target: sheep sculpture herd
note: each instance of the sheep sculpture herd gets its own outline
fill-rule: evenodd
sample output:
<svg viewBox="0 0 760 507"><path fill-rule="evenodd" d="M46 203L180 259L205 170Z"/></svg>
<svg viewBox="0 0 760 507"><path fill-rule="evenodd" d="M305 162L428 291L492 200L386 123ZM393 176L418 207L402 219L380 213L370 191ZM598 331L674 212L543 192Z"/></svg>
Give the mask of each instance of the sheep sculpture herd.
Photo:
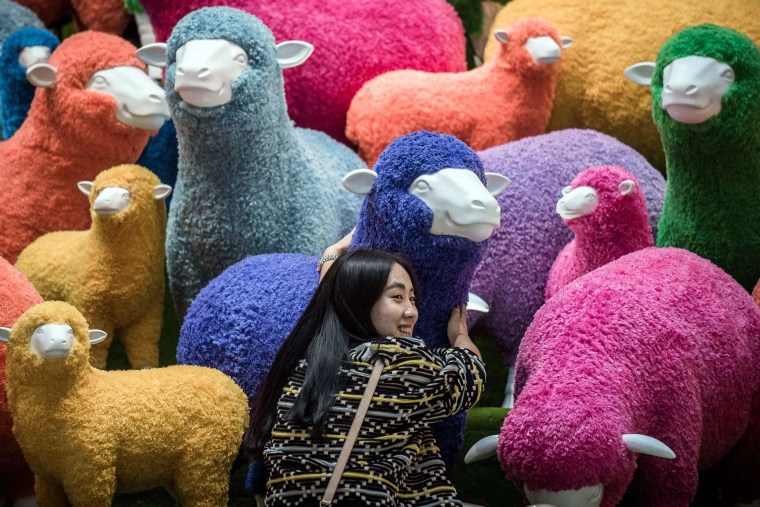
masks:
<svg viewBox="0 0 760 507"><path fill-rule="evenodd" d="M0 196L0 503L84 506L110 504L115 494L164 486L182 505L227 505L230 473L258 393L281 346L316 290L318 255L353 229L348 249L371 248L401 254L418 275L419 319L414 330L429 348L448 347L446 327L452 309L479 295L489 312L468 312L470 330L493 341L498 355L487 366L510 371L504 425L467 451L466 462L494 456L526 502L556 506L611 507L632 498L639 506L688 507L695 497L700 473L710 469L721 501L734 507L760 504L760 218L754 205L760 186L760 52L751 38L719 25L699 25L666 35L655 62L630 62L624 76L651 91L651 113L662 143L667 179L640 152L600 131L571 128L550 132L556 95L564 118L580 55L565 69L565 50L577 53L588 41L574 45L573 25L534 17L511 18L511 11L564 11L549 0L515 0L496 17L484 66L466 71L460 22L444 0L414 2L310 0L290 6L271 0L142 1L161 42L137 48L117 35L89 31L60 40L40 27L69 12L81 26L122 34L126 13L121 1L0 1ZM467 419L462 414L432 425L437 445L450 472L463 446ZM174 366L158 364L165 312L173 306L181 322ZM121 342L132 371L106 371L114 341ZM163 88L148 76L149 66L163 68ZM619 72L618 94L636 93ZM248 475L256 483L260 468L254 463ZM331 472L323 462L312 473Z"/></svg>

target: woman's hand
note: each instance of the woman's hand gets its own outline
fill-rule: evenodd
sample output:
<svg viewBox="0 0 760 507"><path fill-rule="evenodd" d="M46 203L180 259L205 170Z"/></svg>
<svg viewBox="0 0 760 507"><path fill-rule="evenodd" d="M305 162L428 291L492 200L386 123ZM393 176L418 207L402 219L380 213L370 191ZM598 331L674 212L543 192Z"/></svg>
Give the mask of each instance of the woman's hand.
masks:
<svg viewBox="0 0 760 507"><path fill-rule="evenodd" d="M453 308L447 327L447 333L449 341L452 347L461 347L472 351L481 359L481 355L478 349L469 337L466 322L466 305L461 305Z"/></svg>
<svg viewBox="0 0 760 507"><path fill-rule="evenodd" d="M345 253L350 245L355 229L354 227L349 233L336 243L326 248L318 264L319 280L321 281L335 260L340 256Z"/></svg>

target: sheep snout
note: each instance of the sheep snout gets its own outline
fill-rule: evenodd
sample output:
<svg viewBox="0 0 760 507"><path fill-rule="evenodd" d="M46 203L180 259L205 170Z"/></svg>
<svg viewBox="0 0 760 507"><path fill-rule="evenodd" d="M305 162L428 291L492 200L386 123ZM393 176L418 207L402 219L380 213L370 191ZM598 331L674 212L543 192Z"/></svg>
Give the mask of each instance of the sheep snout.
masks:
<svg viewBox="0 0 760 507"><path fill-rule="evenodd" d="M526 486L523 488L527 497L532 504L545 504L556 505L564 507L600 507L603 495L604 487L602 483L591 486L587 486L574 490L551 491L542 489L536 490L531 490Z"/></svg>
<svg viewBox="0 0 760 507"><path fill-rule="evenodd" d="M728 65L710 57L692 56L676 59L664 68L663 75L662 108L668 112L672 119L681 123L692 124L702 123L721 112L722 98L735 80L734 70Z"/></svg>
<svg viewBox="0 0 760 507"><path fill-rule="evenodd" d="M158 130L170 117L170 113L164 90L156 84L148 75L138 68L127 66L121 66L96 72L92 77L86 88L91 91L108 94L115 98L117 104L116 117L120 122L144 130Z"/></svg>
<svg viewBox="0 0 760 507"><path fill-rule="evenodd" d="M561 49L557 43L549 36L529 37L525 43L525 47L535 61L541 64L548 65L552 64L559 60L561 55Z"/></svg>
<svg viewBox="0 0 760 507"><path fill-rule="evenodd" d="M35 354L42 359L47 360L61 359L68 356L74 340L74 334L72 329L69 325L63 324L47 324L37 327L32 335L31 343L31 347Z"/></svg>
<svg viewBox="0 0 760 507"><path fill-rule="evenodd" d="M220 39L212 40L191 40L178 49L177 54L174 90L178 92L183 101L193 106L206 108L227 104L232 98L232 84L246 67L248 62L246 53L241 47L228 41Z"/></svg>
<svg viewBox="0 0 760 507"><path fill-rule="evenodd" d="M501 210L496 200L473 172L466 169L446 168L434 174L427 174L416 178L408 188L408 192L419 197L433 211L433 222L429 234L438 235L450 235L462 237L478 242L487 239L500 224Z"/></svg>
<svg viewBox="0 0 760 507"><path fill-rule="evenodd" d="M93 204L93 211L99 216L109 216L114 215L125 209L131 201L131 193L126 189L118 187L106 187L98 195Z"/></svg>

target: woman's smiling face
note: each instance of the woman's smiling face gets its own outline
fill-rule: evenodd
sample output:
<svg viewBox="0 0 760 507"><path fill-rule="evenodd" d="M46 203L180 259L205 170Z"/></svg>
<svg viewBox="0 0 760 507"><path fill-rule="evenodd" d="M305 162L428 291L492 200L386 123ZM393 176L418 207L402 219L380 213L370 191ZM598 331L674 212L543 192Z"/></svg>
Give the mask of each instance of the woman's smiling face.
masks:
<svg viewBox="0 0 760 507"><path fill-rule="evenodd" d="M371 320L376 330L381 337L390 336L394 337L407 336L412 336L414 326L418 317L414 289L409 275L403 267L398 264L392 265L385 287L381 296L374 304L370 313Z"/></svg>

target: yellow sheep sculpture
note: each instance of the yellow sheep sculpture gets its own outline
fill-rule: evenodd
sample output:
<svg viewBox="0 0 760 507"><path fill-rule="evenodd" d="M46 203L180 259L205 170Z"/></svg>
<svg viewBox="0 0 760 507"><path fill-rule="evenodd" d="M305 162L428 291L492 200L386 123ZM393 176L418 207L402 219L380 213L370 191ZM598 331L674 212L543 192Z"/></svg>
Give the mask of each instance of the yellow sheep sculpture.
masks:
<svg viewBox="0 0 760 507"><path fill-rule="evenodd" d="M130 365L135 369L159 366L159 342L163 320L166 211L164 199L171 193L171 187L161 184L157 176L145 168L135 165L121 165L101 172L93 182L79 182L79 187L90 199L92 224L89 230L53 232L39 238L24 249L16 262L16 267L29 278L45 301L59 300L68 302L80 310L92 327L106 331L108 338L92 349L91 364L98 368L105 368L112 337L116 334L123 342Z"/></svg>
<svg viewBox="0 0 760 507"><path fill-rule="evenodd" d="M94 368L88 362L91 343L105 338L103 331L90 329L81 313L65 302L45 302L28 309L11 328L0 328L0 341L7 342L8 397L17 440L35 476L35 489L39 506L109 506L115 492L134 492L164 486L186 507L227 505L229 474L248 423L248 398L234 381L218 370L195 366L174 366L136 371L105 371Z"/></svg>

